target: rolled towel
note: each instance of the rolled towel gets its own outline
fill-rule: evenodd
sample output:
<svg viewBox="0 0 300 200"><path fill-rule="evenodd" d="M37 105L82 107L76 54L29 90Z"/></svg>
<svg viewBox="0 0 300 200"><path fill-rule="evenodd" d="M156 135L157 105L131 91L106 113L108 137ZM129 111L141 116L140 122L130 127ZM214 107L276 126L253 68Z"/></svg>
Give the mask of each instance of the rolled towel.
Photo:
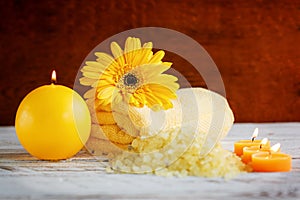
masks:
<svg viewBox="0 0 300 200"><path fill-rule="evenodd" d="M97 156L106 155L110 153L119 153L128 150L128 145L116 143L112 143L111 141L107 140L97 139L99 138L90 137L86 144L86 148L90 154Z"/></svg>
<svg viewBox="0 0 300 200"><path fill-rule="evenodd" d="M99 126L98 124L92 124L91 136L98 139L105 140L109 140L114 143L125 144L129 144L133 141L134 137L126 133L122 130L115 124L116 125L103 125Z"/></svg>
<svg viewBox="0 0 300 200"><path fill-rule="evenodd" d="M92 113L91 114L92 123L103 125L109 125L116 124L115 119L114 121L114 117L112 113L112 112L97 111Z"/></svg>
<svg viewBox="0 0 300 200"><path fill-rule="evenodd" d="M110 105L106 106L99 106L97 102L98 100L94 101L93 99L88 99L86 101L91 114L92 121L91 136L88 141L85 147L89 152L104 153L109 153L109 150L112 150L118 147L118 151L115 150L111 153L119 152L120 148L126 150L128 145L132 142L134 138L133 134L137 135L139 133L135 130L130 130L130 134L128 134L117 125L114 118L115 118L114 114L111 110ZM130 118L127 116L122 116L123 119ZM126 120L125 121L127 124Z"/></svg>
<svg viewBox="0 0 300 200"><path fill-rule="evenodd" d="M107 106L100 105L99 100L96 99L95 101L93 98L90 98L86 100L86 102L90 111L103 111L110 112L112 111L111 106L110 104L106 105Z"/></svg>
<svg viewBox="0 0 300 200"><path fill-rule="evenodd" d="M113 112L114 118L118 126L122 128L126 133L134 137L135 137L139 136L140 132L136 126L132 123L135 120L131 120L127 113L125 112L121 112L118 110L119 112Z"/></svg>
<svg viewBox="0 0 300 200"><path fill-rule="evenodd" d="M147 107L139 108L134 107L123 104L114 105L112 108L116 113L121 113L129 116L129 120L125 123L123 118L114 118L119 127L130 133L131 129L138 129L140 136L139 140L150 138L153 139L153 136L161 137L159 135L172 132L176 132L195 134L201 135L202 141L197 141L202 143L201 155L206 155L214 146L218 142L228 133L234 121L234 117L226 99L220 95L214 92L201 88L186 88L178 90L177 94L178 98L173 101L174 108L167 110L153 111ZM191 134L191 140L194 138Z"/></svg>

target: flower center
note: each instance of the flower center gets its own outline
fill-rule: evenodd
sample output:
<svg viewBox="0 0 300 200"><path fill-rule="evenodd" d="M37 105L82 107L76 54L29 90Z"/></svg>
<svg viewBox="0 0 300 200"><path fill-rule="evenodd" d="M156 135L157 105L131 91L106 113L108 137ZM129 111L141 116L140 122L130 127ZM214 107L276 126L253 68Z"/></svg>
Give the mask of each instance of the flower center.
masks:
<svg viewBox="0 0 300 200"><path fill-rule="evenodd" d="M138 83L138 79L137 78L134 74L129 73L125 75L124 78L124 84L127 86L133 86L137 84Z"/></svg>

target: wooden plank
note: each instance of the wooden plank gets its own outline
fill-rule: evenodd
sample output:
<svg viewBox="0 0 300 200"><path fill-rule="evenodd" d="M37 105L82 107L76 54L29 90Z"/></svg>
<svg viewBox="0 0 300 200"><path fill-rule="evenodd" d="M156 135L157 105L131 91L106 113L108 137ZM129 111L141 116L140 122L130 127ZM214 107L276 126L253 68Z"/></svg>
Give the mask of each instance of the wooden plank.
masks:
<svg viewBox="0 0 300 200"><path fill-rule="evenodd" d="M103 157L101 160L95 158L82 151L73 158L67 160L56 162L40 161L27 154L24 149L20 146L15 135L13 127L6 127L0 128L0 199L103 199L212 199L224 198L241 199L265 198L278 199L284 198L289 199L298 199L300 195L300 157L299 153L300 135L300 123L283 123L279 124L235 124L231 131L222 143L224 147L231 149L235 140L251 137L252 132L255 127L260 127L261 137L269 136L272 141L276 140L281 142L285 152L290 153L293 157L293 171L288 173L248 173L242 174L231 180L226 180L219 178L185 177L184 178L168 177L169 178L150 175L118 174L110 174L106 173L107 159Z"/></svg>

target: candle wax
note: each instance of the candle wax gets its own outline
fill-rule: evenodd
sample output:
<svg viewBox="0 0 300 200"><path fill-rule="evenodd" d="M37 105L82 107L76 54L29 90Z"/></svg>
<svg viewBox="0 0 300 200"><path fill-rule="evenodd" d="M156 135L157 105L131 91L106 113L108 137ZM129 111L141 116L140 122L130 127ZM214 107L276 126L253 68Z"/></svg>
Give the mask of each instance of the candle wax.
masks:
<svg viewBox="0 0 300 200"><path fill-rule="evenodd" d="M257 146L245 147L243 149L243 155L241 157L243 162L246 164L252 161L252 155L259 152L268 152L270 151L270 147L268 146L262 145L262 148L259 147L261 146Z"/></svg>
<svg viewBox="0 0 300 200"><path fill-rule="evenodd" d="M30 92L22 101L17 111L15 123L16 131L18 138L25 149L32 155L40 159L49 160L56 160L69 158L77 153L83 146L89 137L91 126L91 120L88 108L84 100L73 90L64 86L51 84L49 85L42 86Z"/></svg>
<svg viewBox="0 0 300 200"><path fill-rule="evenodd" d="M236 155L241 156L243 153L243 148L245 147L258 146L259 148L261 141L262 140L253 140L255 141L249 140L241 140L235 143L234 144L234 151ZM270 142L268 141L266 145L265 145L266 147L270 146Z"/></svg>
<svg viewBox="0 0 300 200"><path fill-rule="evenodd" d="M291 170L291 156L287 154L275 152L276 153L262 152L258 152L260 153L253 154L252 157L252 165L253 171L258 172L286 172Z"/></svg>

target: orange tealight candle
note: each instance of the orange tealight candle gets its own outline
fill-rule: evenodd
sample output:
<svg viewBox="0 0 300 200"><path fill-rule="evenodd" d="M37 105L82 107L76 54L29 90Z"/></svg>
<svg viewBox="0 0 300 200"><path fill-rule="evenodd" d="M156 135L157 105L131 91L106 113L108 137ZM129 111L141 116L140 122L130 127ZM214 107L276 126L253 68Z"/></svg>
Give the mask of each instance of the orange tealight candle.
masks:
<svg viewBox="0 0 300 200"><path fill-rule="evenodd" d="M270 143L267 138L264 138L261 142L259 146L244 147L243 150L243 155L241 157L243 162L246 164L250 162L251 162L252 159L251 158L254 153L259 153L257 152L264 151L262 152L266 151L269 152L270 148Z"/></svg>
<svg viewBox="0 0 300 200"><path fill-rule="evenodd" d="M255 139L258 135L258 128L256 128L253 133L251 140L241 140L235 143L234 146L234 151L236 155L241 156L243 153L243 148L246 147L256 146L258 147L260 146L261 140L255 140Z"/></svg>
<svg viewBox="0 0 300 200"><path fill-rule="evenodd" d="M260 152L252 155L252 165L253 171L258 172L286 172L291 170L291 156L287 154L276 152L280 149L280 145L279 143L273 146L272 146L269 152Z"/></svg>

